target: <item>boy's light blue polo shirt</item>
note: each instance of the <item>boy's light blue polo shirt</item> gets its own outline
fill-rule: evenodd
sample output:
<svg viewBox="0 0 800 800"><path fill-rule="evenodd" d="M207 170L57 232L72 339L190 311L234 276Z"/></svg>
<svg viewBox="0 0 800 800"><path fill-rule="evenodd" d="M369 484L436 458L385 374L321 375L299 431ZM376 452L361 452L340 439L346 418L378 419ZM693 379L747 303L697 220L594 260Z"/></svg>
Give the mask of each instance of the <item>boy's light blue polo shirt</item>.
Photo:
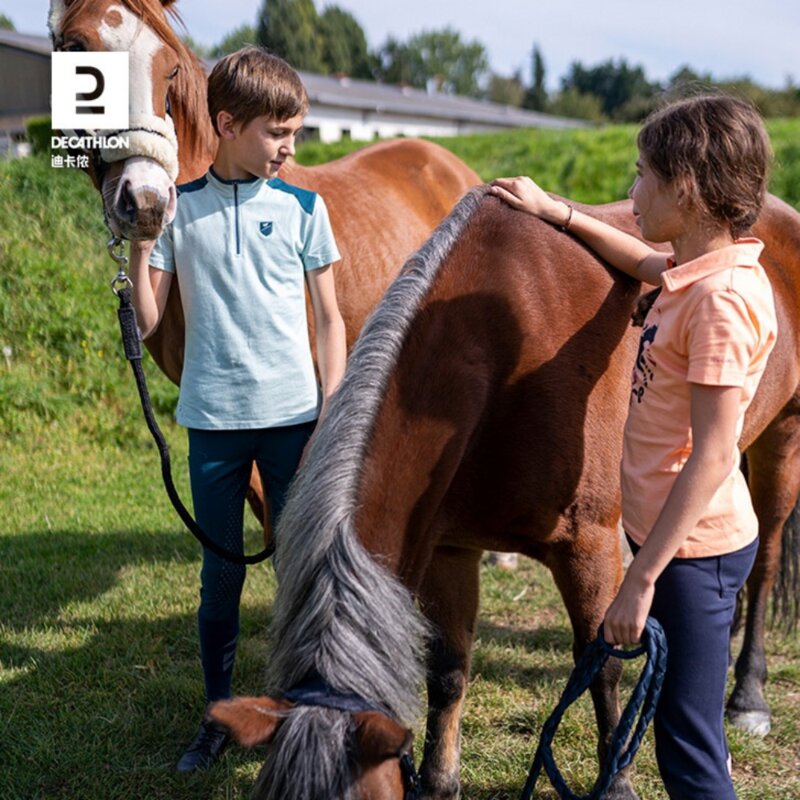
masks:
<svg viewBox="0 0 800 800"><path fill-rule="evenodd" d="M176 418L180 425L203 429L246 429L292 425L317 419L320 397L308 338L304 274L340 259L324 201L318 194L289 185L280 180L225 181L210 170L204 177L180 187L176 215L155 246L149 263L154 267L177 274L186 322L185 354Z"/></svg>

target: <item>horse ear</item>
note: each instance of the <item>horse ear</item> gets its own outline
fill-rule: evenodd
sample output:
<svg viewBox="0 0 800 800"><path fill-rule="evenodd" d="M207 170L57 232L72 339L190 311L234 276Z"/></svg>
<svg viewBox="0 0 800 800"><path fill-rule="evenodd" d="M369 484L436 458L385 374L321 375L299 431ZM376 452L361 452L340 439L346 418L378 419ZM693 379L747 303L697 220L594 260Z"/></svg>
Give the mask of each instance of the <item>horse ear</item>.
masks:
<svg viewBox="0 0 800 800"><path fill-rule="evenodd" d="M368 711L352 714L357 725L356 736L362 767L367 767L378 764L390 757L395 757L404 752L410 751L413 736L410 730L404 727L384 714L376 711Z"/></svg>
<svg viewBox="0 0 800 800"><path fill-rule="evenodd" d="M252 747L272 739L277 729L286 716L287 711L295 704L288 701L275 699L268 697L238 697L228 700L217 701L211 705L208 712L212 719L229 729L238 742L246 747Z"/></svg>

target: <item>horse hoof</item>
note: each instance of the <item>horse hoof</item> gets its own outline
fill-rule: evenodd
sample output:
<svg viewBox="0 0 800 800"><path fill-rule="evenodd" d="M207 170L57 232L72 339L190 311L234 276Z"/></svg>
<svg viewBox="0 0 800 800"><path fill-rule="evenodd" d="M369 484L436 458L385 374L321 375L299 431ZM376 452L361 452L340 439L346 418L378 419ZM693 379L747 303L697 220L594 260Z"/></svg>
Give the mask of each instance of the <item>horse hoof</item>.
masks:
<svg viewBox="0 0 800 800"><path fill-rule="evenodd" d="M749 711L745 712L728 710L727 714L730 722L736 728L757 736L764 737L771 731L771 717L769 712L761 711Z"/></svg>

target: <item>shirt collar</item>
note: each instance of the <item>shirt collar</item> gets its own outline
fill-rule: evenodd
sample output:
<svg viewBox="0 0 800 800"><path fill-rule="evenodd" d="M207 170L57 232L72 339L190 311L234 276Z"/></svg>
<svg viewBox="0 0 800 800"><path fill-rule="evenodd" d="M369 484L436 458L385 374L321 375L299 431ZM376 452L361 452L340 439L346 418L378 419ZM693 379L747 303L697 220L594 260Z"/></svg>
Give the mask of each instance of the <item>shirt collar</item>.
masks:
<svg viewBox="0 0 800 800"><path fill-rule="evenodd" d="M664 286L668 291L676 291L684 288L708 276L726 269L738 266L755 266L764 247L763 242L756 238L744 238L736 240L732 245L707 253L693 260L677 266L671 266L661 274ZM668 264L674 264L674 258L670 258Z"/></svg>
<svg viewBox="0 0 800 800"><path fill-rule="evenodd" d="M256 193L261 187L265 183L264 179L255 176L248 179L225 179L218 175L212 165L209 169L207 175L209 182L219 191L225 194L233 195L235 186L240 196L249 196Z"/></svg>

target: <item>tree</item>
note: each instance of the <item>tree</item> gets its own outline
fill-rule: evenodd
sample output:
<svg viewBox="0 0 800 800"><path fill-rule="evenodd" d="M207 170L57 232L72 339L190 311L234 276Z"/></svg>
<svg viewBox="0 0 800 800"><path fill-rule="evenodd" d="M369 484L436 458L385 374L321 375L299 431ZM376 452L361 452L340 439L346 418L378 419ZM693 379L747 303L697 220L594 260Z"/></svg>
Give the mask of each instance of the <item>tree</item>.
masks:
<svg viewBox="0 0 800 800"><path fill-rule="evenodd" d="M545 85L545 67L543 58L540 50L538 46L534 45L532 52L532 79L531 84L525 93L522 105L528 109L539 111L545 110L547 103L548 97Z"/></svg>
<svg viewBox="0 0 800 800"><path fill-rule="evenodd" d="M257 32L258 42L266 47L269 51L286 59L294 68L319 73L326 72L322 56L322 39L319 28L319 17L313 0L264 0L258 19Z"/></svg>
<svg viewBox="0 0 800 800"><path fill-rule="evenodd" d="M548 113L561 116L600 122L604 119L600 98L591 94L582 94L572 87L557 94L551 98L548 104Z"/></svg>
<svg viewBox="0 0 800 800"><path fill-rule="evenodd" d="M493 73L490 78L487 99L493 102L511 106L518 107L522 105L525 92L520 73L518 72L510 77L505 77Z"/></svg>
<svg viewBox="0 0 800 800"><path fill-rule="evenodd" d="M357 78L372 79L373 60L369 54L367 42L363 29L352 14L336 6L328 6L319 17L319 29L323 49L322 58L327 71L331 73L348 75Z"/></svg>
<svg viewBox="0 0 800 800"><path fill-rule="evenodd" d="M15 26L13 22L6 14L0 13L0 30L16 31Z"/></svg>
<svg viewBox="0 0 800 800"><path fill-rule="evenodd" d="M213 57L221 57L240 49L246 45L251 44L255 44L258 40L258 35L254 26L245 24L228 33L216 46L212 47L209 54Z"/></svg>
<svg viewBox="0 0 800 800"><path fill-rule="evenodd" d="M617 119L617 111L635 98L652 98L660 88L657 84L652 84L647 80L642 66L630 67L624 59L620 59L619 63L609 60L595 67L586 68L579 62L573 62L566 77L562 78L562 91L573 89L582 94L594 95L599 99L604 114Z"/></svg>
<svg viewBox="0 0 800 800"><path fill-rule="evenodd" d="M488 60L484 46L477 41L464 42L454 29L448 27L440 30L424 31L413 36L404 44L390 38L379 53L381 77L389 82L406 82L421 88L426 88L429 81L434 81L438 90L453 94L476 96L481 93L481 83L488 71Z"/></svg>

